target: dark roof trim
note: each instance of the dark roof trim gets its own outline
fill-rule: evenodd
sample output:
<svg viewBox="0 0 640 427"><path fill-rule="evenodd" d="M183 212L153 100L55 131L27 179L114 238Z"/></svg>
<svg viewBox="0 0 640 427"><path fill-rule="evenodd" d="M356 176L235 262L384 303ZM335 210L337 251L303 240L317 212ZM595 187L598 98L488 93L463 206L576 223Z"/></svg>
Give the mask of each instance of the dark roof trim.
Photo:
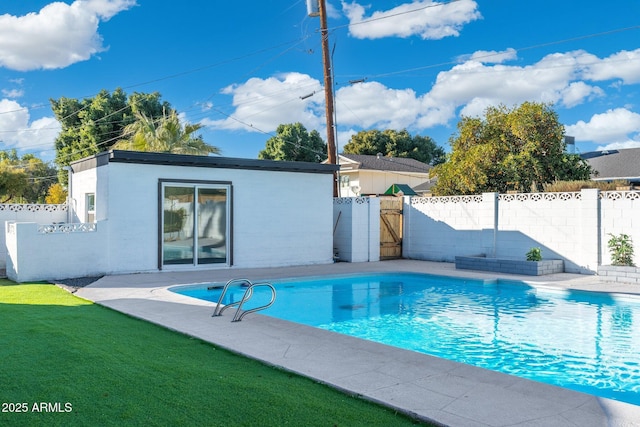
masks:
<svg viewBox="0 0 640 427"><path fill-rule="evenodd" d="M116 150L113 150L73 162L71 165L75 173L105 165L109 163L126 163L156 165L179 166L212 168L257 170L306 173L325 173L330 174L339 169L339 165L334 165L305 162L279 161L236 158L226 157L202 156L156 153Z"/></svg>

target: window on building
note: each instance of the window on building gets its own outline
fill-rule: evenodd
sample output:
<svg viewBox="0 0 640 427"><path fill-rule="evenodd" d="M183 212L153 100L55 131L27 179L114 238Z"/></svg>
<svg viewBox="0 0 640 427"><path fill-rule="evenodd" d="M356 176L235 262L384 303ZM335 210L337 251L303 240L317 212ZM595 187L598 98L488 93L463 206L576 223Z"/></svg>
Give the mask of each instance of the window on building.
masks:
<svg viewBox="0 0 640 427"><path fill-rule="evenodd" d="M161 186L162 195L161 199L160 220L162 227L160 241L162 265L197 265L217 263L230 264L230 205L231 187L230 183L213 183L163 182Z"/></svg>
<svg viewBox="0 0 640 427"><path fill-rule="evenodd" d="M340 181L341 187L346 188L348 188L350 183L350 179L349 175L341 175L340 177Z"/></svg>
<svg viewBox="0 0 640 427"><path fill-rule="evenodd" d="M93 193L88 193L85 195L85 199L86 215L85 222L90 223L96 222L95 221L95 194Z"/></svg>

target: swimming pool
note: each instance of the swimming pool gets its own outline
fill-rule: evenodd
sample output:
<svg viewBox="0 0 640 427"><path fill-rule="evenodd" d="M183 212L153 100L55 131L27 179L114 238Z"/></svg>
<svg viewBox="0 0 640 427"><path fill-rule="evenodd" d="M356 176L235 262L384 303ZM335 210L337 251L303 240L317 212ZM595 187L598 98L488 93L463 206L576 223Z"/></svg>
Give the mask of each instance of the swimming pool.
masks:
<svg viewBox="0 0 640 427"><path fill-rule="evenodd" d="M272 281L278 292L277 302L262 314L419 352L592 394L640 405L640 298L627 296L578 291L563 291L550 288L532 287L522 282L474 280L410 273L385 274ZM173 287L173 292L216 302L221 290L207 290L208 285ZM225 303L241 300L244 288L230 288ZM269 297L258 288L249 308L266 303Z"/></svg>

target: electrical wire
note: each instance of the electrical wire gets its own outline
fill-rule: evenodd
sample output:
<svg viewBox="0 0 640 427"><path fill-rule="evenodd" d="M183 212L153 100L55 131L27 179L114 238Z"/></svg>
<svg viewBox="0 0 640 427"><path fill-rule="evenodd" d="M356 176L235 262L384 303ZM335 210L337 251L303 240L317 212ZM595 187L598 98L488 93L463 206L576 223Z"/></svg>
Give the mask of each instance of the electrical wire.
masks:
<svg viewBox="0 0 640 427"><path fill-rule="evenodd" d="M145 85L156 82L180 77L233 62L293 43L295 43L280 54L251 71L252 73L256 71L267 63L272 61L290 51L294 48L308 39L308 35L302 36L302 38L287 42L268 48L258 50L250 53L226 60L182 72L169 75L159 78L136 84L125 86L125 88L130 88ZM580 40L608 35L625 31L640 29L640 25L630 27L622 28L565 39L519 48L514 51L519 52ZM390 72L372 75L366 78L382 78L395 75L404 74L420 70L445 66L460 63L456 61L450 61L441 63L428 65ZM379 20L416 12L429 8L443 6L461 0L452 0L436 4L432 4L411 10L369 19L351 25L357 25ZM259 97L236 104L228 104L236 106L256 104L265 99L283 92L291 90L291 88L281 90L265 95L263 94ZM54 130L58 127L50 128L28 129L7 131L8 130L0 130L1 133L24 132L33 132L45 130ZM248 127L257 130L255 126L246 123L236 118L229 114L222 113L218 107L214 111L239 122ZM91 104L87 103L88 104L64 117L63 120L88 108ZM103 121L110 116L131 107L127 106L119 110L96 120ZM504 54L500 52L495 53L491 53L475 58L482 59ZM0 114L7 114L20 111L28 110L28 107L14 110L0 112ZM341 26L331 27L330 32L350 26L349 25ZM104 124L117 124L117 121L111 121ZM108 142L118 139L120 137L113 137L115 138L105 141ZM44 104L36 106L36 108L44 108ZM252 116L262 113L256 111ZM619 60L622 61L630 61L634 59ZM559 65L549 68L562 67ZM312 85L299 86L302 88ZM261 131L266 134L272 136L274 135ZM72 156L73 152L68 155ZM506 70L499 70L503 72Z"/></svg>
<svg viewBox="0 0 640 427"><path fill-rule="evenodd" d="M405 11L395 13L367 19L353 23L327 28L329 32L358 25L361 25L373 22L391 18L421 11L426 9L438 7L443 7L449 4L461 1L463 0L449 0L439 3L433 3L417 8Z"/></svg>

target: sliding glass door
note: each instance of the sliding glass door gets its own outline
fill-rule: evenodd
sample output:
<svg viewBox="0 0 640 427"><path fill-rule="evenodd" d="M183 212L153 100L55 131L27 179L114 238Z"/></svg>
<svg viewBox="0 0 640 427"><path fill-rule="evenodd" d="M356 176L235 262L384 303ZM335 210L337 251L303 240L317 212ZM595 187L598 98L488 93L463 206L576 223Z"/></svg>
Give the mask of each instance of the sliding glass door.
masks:
<svg viewBox="0 0 640 427"><path fill-rule="evenodd" d="M200 183L170 182L163 182L161 186L162 196L161 222L162 226L161 249L161 262L163 266L172 265L199 265L219 263L229 264L230 194L230 184Z"/></svg>

